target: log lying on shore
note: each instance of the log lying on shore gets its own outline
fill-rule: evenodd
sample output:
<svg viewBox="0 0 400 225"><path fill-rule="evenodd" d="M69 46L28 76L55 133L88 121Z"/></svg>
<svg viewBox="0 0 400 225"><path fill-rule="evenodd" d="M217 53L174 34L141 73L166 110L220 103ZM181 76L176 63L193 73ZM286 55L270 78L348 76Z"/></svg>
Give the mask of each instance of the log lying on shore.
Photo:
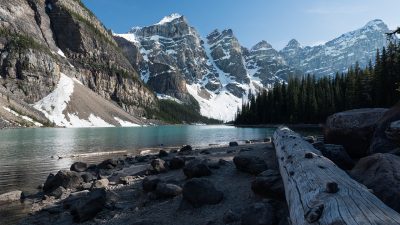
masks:
<svg viewBox="0 0 400 225"><path fill-rule="evenodd" d="M385 205L364 186L350 178L346 173L325 157L309 143L303 140L301 136L286 127L279 127L273 137L281 174L284 184L286 197L289 208L291 221L293 225L307 225L311 224L330 225L364 225L369 224L380 225L384 225L400 224L400 215L392 209Z"/></svg>

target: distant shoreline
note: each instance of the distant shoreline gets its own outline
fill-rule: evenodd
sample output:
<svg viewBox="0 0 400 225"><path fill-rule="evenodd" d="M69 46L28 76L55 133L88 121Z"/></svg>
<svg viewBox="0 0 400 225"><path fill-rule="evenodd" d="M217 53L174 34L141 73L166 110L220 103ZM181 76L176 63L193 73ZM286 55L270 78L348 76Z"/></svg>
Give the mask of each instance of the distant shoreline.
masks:
<svg viewBox="0 0 400 225"><path fill-rule="evenodd" d="M290 128L305 129L309 128L312 129L323 128L323 124L284 124ZM241 128L276 128L282 125L283 124L266 124L248 125L235 125L231 124L231 126L233 126Z"/></svg>

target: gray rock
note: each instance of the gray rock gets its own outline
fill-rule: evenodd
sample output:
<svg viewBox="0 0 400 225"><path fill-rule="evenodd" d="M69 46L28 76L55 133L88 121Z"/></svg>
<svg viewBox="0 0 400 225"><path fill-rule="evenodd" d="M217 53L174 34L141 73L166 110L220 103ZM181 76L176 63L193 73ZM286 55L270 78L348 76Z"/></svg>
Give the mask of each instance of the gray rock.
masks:
<svg viewBox="0 0 400 225"><path fill-rule="evenodd" d="M155 190L155 193L158 197L163 198L168 198L177 196L181 194L182 192L182 188L177 185L173 184L169 184L161 182L159 182Z"/></svg>
<svg viewBox="0 0 400 225"><path fill-rule="evenodd" d="M0 202L8 202L17 201L21 199L22 197L23 199L23 192L21 191L10 191L12 192L8 192L0 195Z"/></svg>
<svg viewBox="0 0 400 225"><path fill-rule="evenodd" d="M176 157L172 158L169 162L169 168L172 169L180 169L184 167L185 165L185 160L179 157Z"/></svg>
<svg viewBox="0 0 400 225"><path fill-rule="evenodd" d="M56 175L50 174L47 179L44 185L43 189L45 193L50 193L56 189L61 186L64 188L69 189L73 189L77 188L83 183L83 179L81 177L78 172L60 170Z"/></svg>
<svg viewBox="0 0 400 225"><path fill-rule="evenodd" d="M213 184L209 180L202 178L194 178L185 183L185 184L183 188L183 199L185 200L195 207L198 207L209 204L212 205L217 204L221 202L223 198L223 194L222 192L217 190Z"/></svg>
<svg viewBox="0 0 400 225"><path fill-rule="evenodd" d="M49 195L55 197L57 199L61 198L63 195L67 190L61 186L52 191Z"/></svg>
<svg viewBox="0 0 400 225"><path fill-rule="evenodd" d="M157 184L162 181L157 177L147 177L143 180L142 185L142 187L145 192L149 192L153 191L157 188Z"/></svg>
<svg viewBox="0 0 400 225"><path fill-rule="evenodd" d="M251 188L253 192L264 197L273 198L284 199L284 196L285 192L282 179L279 172L274 170L267 170L258 175L252 183Z"/></svg>
<svg viewBox="0 0 400 225"><path fill-rule="evenodd" d="M238 155L234 157L233 161L237 169L243 172L249 173L255 175L257 175L262 172L268 169L268 167L264 160L256 156L246 155Z"/></svg>
<svg viewBox="0 0 400 225"><path fill-rule="evenodd" d="M277 219L275 217L275 211L272 205L268 203L256 203L251 206L245 209L242 215L241 216L241 224L244 225L272 225L276 224Z"/></svg>
<svg viewBox="0 0 400 225"><path fill-rule="evenodd" d="M370 147L368 152L369 154L380 153L384 153L395 152L400 147L399 143L400 139L400 129L399 125L400 115L400 103L397 104L388 110L382 117L378 122L372 138Z"/></svg>
<svg viewBox="0 0 400 225"><path fill-rule="evenodd" d="M107 178L103 178L105 179L96 180L94 183L92 188L106 188L109 184L109 180Z"/></svg>
<svg viewBox="0 0 400 225"><path fill-rule="evenodd" d="M106 201L106 191L103 189L95 189L86 196L84 197L79 199L72 207L71 213L74 217L74 221L79 223L87 221L93 218L97 215L97 213L101 211L105 205Z"/></svg>
<svg viewBox="0 0 400 225"><path fill-rule="evenodd" d="M229 142L229 146L231 147L235 147L240 145L236 142Z"/></svg>
<svg viewBox="0 0 400 225"><path fill-rule="evenodd" d="M324 130L324 134L325 142L329 144L335 144L344 146L349 155L353 158L360 158L366 156L375 127L377 123L382 117L387 110L388 109L376 108L370 109L358 109L337 113L328 117Z"/></svg>
<svg viewBox="0 0 400 225"><path fill-rule="evenodd" d="M70 168L71 171L80 172L85 172L87 170L88 166L86 163L80 162L76 162L72 164Z"/></svg>
<svg viewBox="0 0 400 225"><path fill-rule="evenodd" d="M323 155L334 162L336 165L343 169L348 170L354 167L354 162L353 160L348 154L344 147L340 145L336 145L330 144L321 145L317 143L316 145L313 144L316 149L320 150Z"/></svg>
<svg viewBox="0 0 400 225"><path fill-rule="evenodd" d="M163 173L168 171L168 165L164 160L160 159L154 159L151 163L151 165L153 169L156 173Z"/></svg>
<svg viewBox="0 0 400 225"><path fill-rule="evenodd" d="M85 173L81 173L81 178L82 176L83 181L87 183L92 181L95 180L96 180L96 178L92 173L86 172Z"/></svg>
<svg viewBox="0 0 400 225"><path fill-rule="evenodd" d="M113 159L108 159L106 160L105 160L98 165L98 168L101 169L107 170L110 169L114 169L118 164L117 160Z"/></svg>
<svg viewBox="0 0 400 225"><path fill-rule="evenodd" d="M400 212L400 174L399 170L400 166L400 157L398 156L386 153L384 154L379 153L363 158L359 161L351 171L350 174L355 180L363 184L370 189L372 189L374 194L387 205L398 212Z"/></svg>
<svg viewBox="0 0 400 225"><path fill-rule="evenodd" d="M160 150L158 156L161 157L167 157L169 155L168 152L167 152L164 150Z"/></svg>
<svg viewBox="0 0 400 225"><path fill-rule="evenodd" d="M183 169L183 171L187 178L190 178L208 176L212 173L208 166L206 161L197 159L194 159L187 163Z"/></svg>
<svg viewBox="0 0 400 225"><path fill-rule="evenodd" d="M186 145L184 146L179 150L178 154L181 155L188 155L192 153L192 151L193 151L191 146L190 145Z"/></svg>

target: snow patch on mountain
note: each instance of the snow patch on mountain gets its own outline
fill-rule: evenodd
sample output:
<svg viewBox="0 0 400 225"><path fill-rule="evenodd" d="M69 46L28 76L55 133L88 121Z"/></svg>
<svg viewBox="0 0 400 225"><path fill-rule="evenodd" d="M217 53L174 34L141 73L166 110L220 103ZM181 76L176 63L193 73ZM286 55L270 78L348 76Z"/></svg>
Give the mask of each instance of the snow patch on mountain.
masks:
<svg viewBox="0 0 400 225"><path fill-rule="evenodd" d="M10 113L17 117L19 117L29 122L34 124L36 126L41 127L44 125L40 123L35 121L31 118L27 116L19 114L19 113L7 107L3 106L3 110L4 109Z"/></svg>
<svg viewBox="0 0 400 225"><path fill-rule="evenodd" d="M67 112L67 107L69 103L74 92L75 85L82 85L79 81L74 78L71 78L66 75L62 73L59 81L56 88L48 95L33 105L36 109L44 113L47 118L57 126L66 127L114 127L114 125L108 123L101 118L91 113L87 119L80 119L78 112Z"/></svg>
<svg viewBox="0 0 400 225"><path fill-rule="evenodd" d="M140 44L139 40L138 39L134 33L118 34L114 33L113 35L119 37L126 39L126 40L135 44Z"/></svg>
<svg viewBox="0 0 400 225"><path fill-rule="evenodd" d="M127 121L125 121L117 117L114 117L115 120L118 121L122 128L123 127L140 127L140 125Z"/></svg>
<svg viewBox="0 0 400 225"><path fill-rule="evenodd" d="M187 84L186 86L188 91L198 102L200 106L200 112L203 116L216 119L227 122L234 120L238 108L241 108L242 100L239 98L233 95L229 92L225 90L222 91L217 94L212 92L209 92L198 84L193 84L191 85ZM208 95L208 97L201 96L202 92L206 92L207 93L202 93Z"/></svg>
<svg viewBox="0 0 400 225"><path fill-rule="evenodd" d="M184 103L180 100L171 96L164 94L157 93L157 98L161 100L170 100L180 104L182 104Z"/></svg>
<svg viewBox="0 0 400 225"><path fill-rule="evenodd" d="M47 96L38 102L34 104L34 108L35 108L44 113L47 118L54 123L59 126L66 126L70 123L66 119L63 113L66 108L74 89L74 80L64 74L61 74L59 82L55 90Z"/></svg>
<svg viewBox="0 0 400 225"><path fill-rule="evenodd" d="M87 120L81 119L80 120L79 116L74 113L72 114L68 113L68 115L69 121L64 121L63 123L65 127L81 128L94 127L114 127L114 126L106 122L102 119L92 114L90 114Z"/></svg>
<svg viewBox="0 0 400 225"><path fill-rule="evenodd" d="M183 16L177 13L174 13L170 15L163 18L162 20L155 24L156 25L162 25L166 23L172 22L174 20L182 17Z"/></svg>

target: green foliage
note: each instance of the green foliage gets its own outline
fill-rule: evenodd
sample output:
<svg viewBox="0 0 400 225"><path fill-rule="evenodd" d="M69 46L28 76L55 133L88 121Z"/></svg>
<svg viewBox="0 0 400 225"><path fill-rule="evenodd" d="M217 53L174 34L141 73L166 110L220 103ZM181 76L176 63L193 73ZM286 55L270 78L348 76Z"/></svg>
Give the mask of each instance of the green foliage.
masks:
<svg viewBox="0 0 400 225"><path fill-rule="evenodd" d="M37 42L31 37L27 35L16 33L12 33L10 30L6 29L0 29L0 35L1 37L5 37L8 41L8 43L7 47L13 50L22 51L29 49L43 50L47 50L46 47Z"/></svg>
<svg viewBox="0 0 400 225"><path fill-rule="evenodd" d="M148 110L148 116L150 116L163 121L174 124L187 123L198 123L215 124L219 124L222 122L217 120L204 117L204 116L200 115L198 103L186 104L180 104L174 101L170 100L159 100L158 106L158 110Z"/></svg>
<svg viewBox="0 0 400 225"><path fill-rule="evenodd" d="M302 77L290 77L287 84L276 83L271 91L264 92L250 98L250 101L242 106L242 110L238 110L235 122L235 124L259 124L282 123L317 123L324 122L328 116L336 112L358 108L375 107L391 107L400 100L400 94L398 90L400 85L400 45L390 44L387 49L383 48L382 53L377 52L375 66L370 63L366 68L361 69L358 63L351 67L346 74L337 74L333 77L324 77L318 80L313 76L309 75Z"/></svg>

